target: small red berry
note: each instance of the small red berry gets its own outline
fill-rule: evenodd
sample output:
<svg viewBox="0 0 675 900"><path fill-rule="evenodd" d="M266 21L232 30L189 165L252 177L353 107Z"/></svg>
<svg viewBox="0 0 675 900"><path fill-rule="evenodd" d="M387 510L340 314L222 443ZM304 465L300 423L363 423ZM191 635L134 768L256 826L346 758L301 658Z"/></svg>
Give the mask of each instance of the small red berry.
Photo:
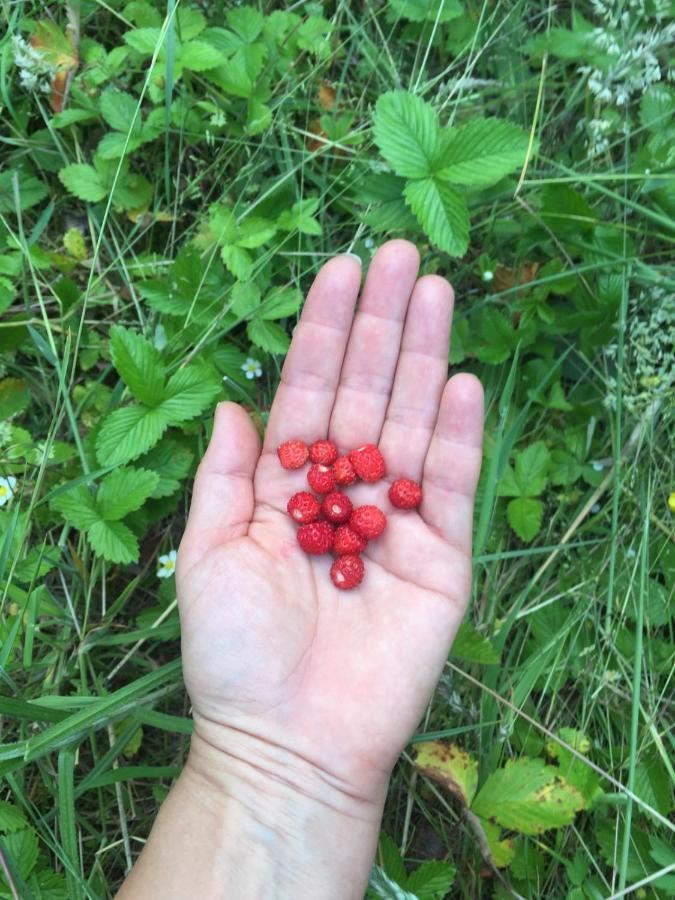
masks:
<svg viewBox="0 0 675 900"><path fill-rule="evenodd" d="M352 451L349 455L351 461L357 474L363 481L370 482L375 482L381 479L385 473L385 464L383 456L377 447L371 444L366 444Z"/></svg>
<svg viewBox="0 0 675 900"><path fill-rule="evenodd" d="M360 557L353 555L344 555L335 560L331 568L330 574L333 582L336 587L341 590L348 590L357 586L362 582L364 575L364 564Z"/></svg>
<svg viewBox="0 0 675 900"><path fill-rule="evenodd" d="M367 545L367 541L347 525L341 525L336 529L334 537L334 551L338 556L347 555L356 555L364 551Z"/></svg>
<svg viewBox="0 0 675 900"><path fill-rule="evenodd" d="M337 459L333 465L333 471L336 483L337 485L346 486L352 484L357 478L356 472L348 456L342 456Z"/></svg>
<svg viewBox="0 0 675 900"><path fill-rule="evenodd" d="M313 490L320 494L327 494L335 488L335 481L331 467L319 464L313 464L308 471L307 479L310 486Z"/></svg>
<svg viewBox="0 0 675 900"><path fill-rule="evenodd" d="M329 466L333 464L338 457L338 451L336 446L332 441L326 440L320 440L313 443L309 449L309 457L312 463L316 463Z"/></svg>
<svg viewBox="0 0 675 900"><path fill-rule="evenodd" d="M299 524L307 524L313 522L318 518L321 508L320 501L306 490L293 495L288 502L287 506L287 510L290 516Z"/></svg>
<svg viewBox="0 0 675 900"><path fill-rule="evenodd" d="M281 444L277 449L277 453L282 467L286 469L299 469L306 463L309 455L309 450L306 444L299 440L291 440Z"/></svg>
<svg viewBox="0 0 675 900"><path fill-rule="evenodd" d="M349 526L362 537L368 540L379 537L384 531L386 524L386 518L384 513L377 507L373 505L365 505L356 508L351 515L349 522Z"/></svg>
<svg viewBox="0 0 675 900"><path fill-rule="evenodd" d="M334 531L333 526L328 522L320 521L301 525L297 532L297 540L300 546L306 553L316 555L327 553L332 549L334 537Z"/></svg>
<svg viewBox="0 0 675 900"><path fill-rule="evenodd" d="M321 506L321 509L326 519L336 524L341 524L347 522L352 511L353 507L351 501L345 494L338 492L332 492L326 495Z"/></svg>
<svg viewBox="0 0 675 900"><path fill-rule="evenodd" d="M422 497L422 490L419 484L411 479L405 478L401 478L394 481L389 489L388 496L393 506L402 509L412 509L417 507L421 503Z"/></svg>

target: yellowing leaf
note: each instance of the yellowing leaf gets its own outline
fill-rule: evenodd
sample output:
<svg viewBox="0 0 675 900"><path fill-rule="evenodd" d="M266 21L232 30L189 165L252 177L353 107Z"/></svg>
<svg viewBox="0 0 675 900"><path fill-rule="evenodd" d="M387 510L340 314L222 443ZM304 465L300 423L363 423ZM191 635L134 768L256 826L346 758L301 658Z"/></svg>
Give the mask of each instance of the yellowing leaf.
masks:
<svg viewBox="0 0 675 900"><path fill-rule="evenodd" d="M511 863L515 855L514 840L509 838L500 841L501 829L497 826L485 820L479 819L480 826L481 826L491 854L493 864L498 868L505 868Z"/></svg>
<svg viewBox="0 0 675 900"><path fill-rule="evenodd" d="M81 261L87 259L88 253L86 246L84 237L81 231L77 228L71 228L66 231L63 240L64 246L68 254L76 260Z"/></svg>
<svg viewBox="0 0 675 900"><path fill-rule="evenodd" d="M417 768L426 776L439 784L454 795L466 806L470 805L476 790L478 778L478 772L477 761L464 750L449 742L439 740L416 744L415 751Z"/></svg>
<svg viewBox="0 0 675 900"><path fill-rule="evenodd" d="M498 824L505 828L519 831L525 834L539 834L551 828L558 828L570 823L574 818L575 813L584 807L584 799L579 791L564 780L556 768L547 766L543 760L523 758L508 761L505 766L495 771L489 776L471 805L472 812L482 818Z"/></svg>
<svg viewBox="0 0 675 900"><path fill-rule="evenodd" d="M66 35L52 22L48 20L38 22L31 39L31 44L33 48L39 51L49 65L55 68L67 70L77 67L79 61L77 51L72 40Z"/></svg>

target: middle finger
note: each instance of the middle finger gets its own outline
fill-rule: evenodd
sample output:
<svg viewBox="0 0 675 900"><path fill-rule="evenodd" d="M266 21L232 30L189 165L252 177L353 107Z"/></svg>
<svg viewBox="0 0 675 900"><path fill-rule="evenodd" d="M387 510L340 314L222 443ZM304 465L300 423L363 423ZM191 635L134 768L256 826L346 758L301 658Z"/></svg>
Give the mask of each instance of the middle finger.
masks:
<svg viewBox="0 0 675 900"><path fill-rule="evenodd" d="M410 297L416 280L419 263L419 255L414 245L405 240L393 240L386 243L376 252L370 265L347 349L331 418L329 436L343 449L350 449L367 442L377 443L384 421L399 353L402 332Z"/></svg>

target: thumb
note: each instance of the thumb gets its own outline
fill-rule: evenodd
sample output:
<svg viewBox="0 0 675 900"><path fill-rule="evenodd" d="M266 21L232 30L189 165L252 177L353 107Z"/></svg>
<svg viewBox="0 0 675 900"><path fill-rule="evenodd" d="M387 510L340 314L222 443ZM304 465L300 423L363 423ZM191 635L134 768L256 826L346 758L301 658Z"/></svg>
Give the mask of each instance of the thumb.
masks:
<svg viewBox="0 0 675 900"><path fill-rule="evenodd" d="M209 445L196 473L189 516L180 548L179 563L188 568L214 547L245 534L253 514L254 502L253 477L260 452L260 441L256 430L248 414L238 404L223 401L216 408L213 431Z"/></svg>

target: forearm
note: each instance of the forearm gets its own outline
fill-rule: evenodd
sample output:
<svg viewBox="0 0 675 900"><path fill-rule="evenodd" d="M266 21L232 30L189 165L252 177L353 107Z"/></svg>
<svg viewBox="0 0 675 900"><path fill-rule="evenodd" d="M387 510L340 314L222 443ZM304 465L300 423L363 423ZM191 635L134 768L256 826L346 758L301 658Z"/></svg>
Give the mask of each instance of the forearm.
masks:
<svg viewBox="0 0 675 900"><path fill-rule="evenodd" d="M356 797L335 784L312 765L248 736L238 736L236 746L228 754L195 737L187 765L160 811L142 855L118 895L120 900L193 897L256 900L260 898L311 898L315 900L349 900L363 897L377 842L385 786L378 787L373 798Z"/></svg>

